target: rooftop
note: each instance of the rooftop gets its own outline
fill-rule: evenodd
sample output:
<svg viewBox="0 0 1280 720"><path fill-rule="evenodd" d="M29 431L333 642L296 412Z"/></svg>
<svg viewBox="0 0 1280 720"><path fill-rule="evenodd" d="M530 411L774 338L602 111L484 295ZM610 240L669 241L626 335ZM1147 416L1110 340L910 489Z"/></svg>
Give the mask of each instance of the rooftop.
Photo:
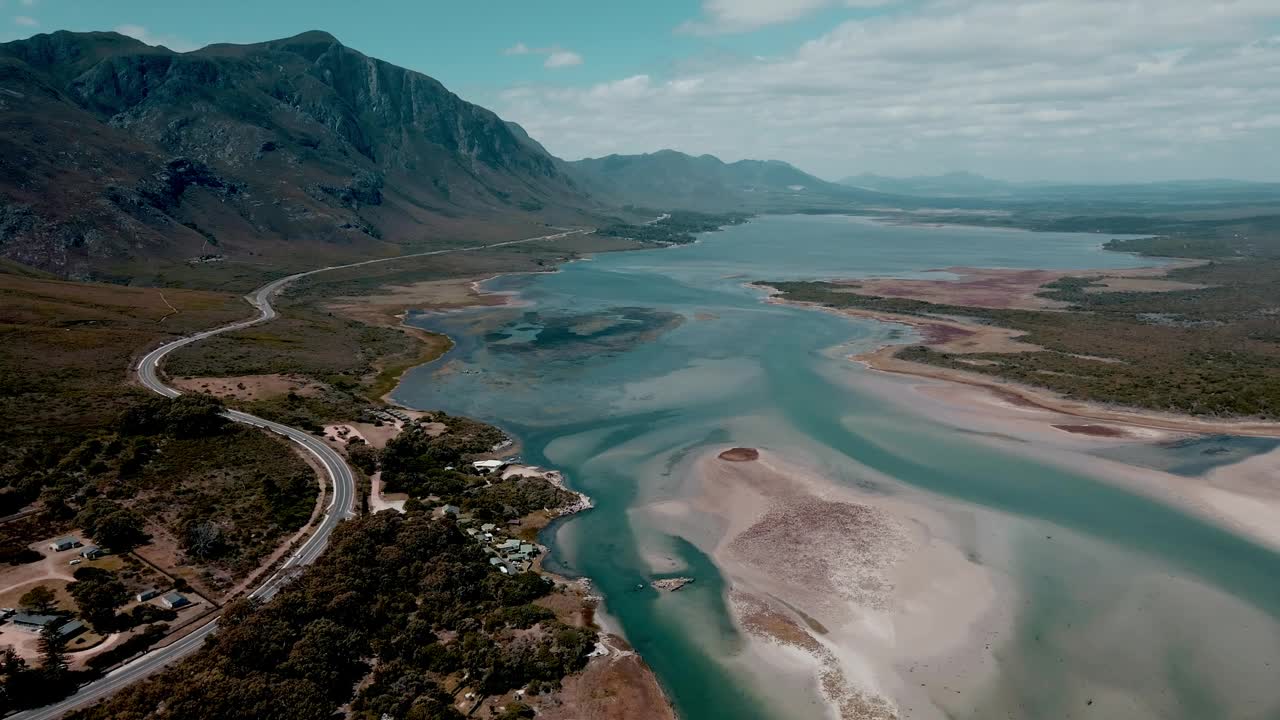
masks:
<svg viewBox="0 0 1280 720"><path fill-rule="evenodd" d="M17 624L40 626L42 627L51 623L62 619L61 617L53 615L43 615L23 613L19 613L13 616L13 622Z"/></svg>

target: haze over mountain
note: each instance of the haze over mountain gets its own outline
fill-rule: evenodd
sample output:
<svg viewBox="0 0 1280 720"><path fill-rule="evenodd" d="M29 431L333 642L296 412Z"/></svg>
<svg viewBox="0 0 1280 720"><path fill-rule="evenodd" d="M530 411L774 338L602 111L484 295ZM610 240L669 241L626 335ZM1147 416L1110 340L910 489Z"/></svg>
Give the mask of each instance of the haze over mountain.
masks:
<svg viewBox="0 0 1280 720"><path fill-rule="evenodd" d="M875 201L883 199L880 193L868 193L822 180L782 161L742 160L728 164L711 155L693 156L670 149L639 155L613 155L568 162L564 165L598 194L620 204L627 203L659 208L734 210L765 210L837 202Z"/></svg>
<svg viewBox="0 0 1280 720"><path fill-rule="evenodd" d="M1139 183L1067 183L1047 181L1033 182L1013 182L990 178L970 172L959 171L933 176L891 177L869 173L846 177L839 181L841 185L902 196L931 198L938 200L961 198L1046 202L1062 201L1115 203L1153 201L1179 202L1200 204L1225 202L1234 203L1255 202L1273 204L1280 196L1280 184L1222 179L1188 180Z"/></svg>
<svg viewBox="0 0 1280 720"><path fill-rule="evenodd" d="M0 45L0 252L5 257L70 276L131 274L200 255L261 256L277 260L308 252L310 261L396 252L432 238L466 239L532 233L546 222L580 221L596 205L542 148L491 112L461 99L432 78L365 56L320 31L253 45L214 45L183 55L114 33L55 33Z"/></svg>

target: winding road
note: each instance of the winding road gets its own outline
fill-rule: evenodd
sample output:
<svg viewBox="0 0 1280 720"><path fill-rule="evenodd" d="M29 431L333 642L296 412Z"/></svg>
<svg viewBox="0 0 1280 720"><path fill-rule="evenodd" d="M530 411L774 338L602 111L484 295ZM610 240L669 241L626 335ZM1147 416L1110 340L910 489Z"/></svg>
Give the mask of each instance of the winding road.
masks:
<svg viewBox="0 0 1280 720"><path fill-rule="evenodd" d="M269 430L297 443L322 464L332 485L333 497L314 533L265 581L249 594L252 598L267 600L274 596L297 568L314 562L322 553L333 530L344 520L355 516L355 476L339 452L307 432L231 409L225 415L234 421ZM159 375L159 365L171 351L216 335L246 328L275 319L277 314L270 301L282 288L299 279L319 273L420 257L491 249L544 240L552 240L593 231L588 228L563 231L555 234L489 244L445 249L325 267L280 278L265 285L246 298L259 311L256 317L181 338L157 347L140 360L136 369L138 379L143 386L165 397L176 397L182 393L162 382ZM145 653L98 680L83 685L72 695L58 703L8 716L13 720L54 720L71 711L97 701L196 651L217 627L216 617L170 645Z"/></svg>

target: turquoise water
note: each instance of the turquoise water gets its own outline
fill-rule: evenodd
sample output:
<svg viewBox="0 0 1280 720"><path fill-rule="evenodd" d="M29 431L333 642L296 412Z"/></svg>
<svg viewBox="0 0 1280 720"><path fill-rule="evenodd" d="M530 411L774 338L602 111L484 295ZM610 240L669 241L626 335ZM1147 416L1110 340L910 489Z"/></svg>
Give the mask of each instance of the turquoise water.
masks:
<svg viewBox="0 0 1280 720"><path fill-rule="evenodd" d="M790 703L785 709L732 658L744 647L724 607L724 580L697 547L647 526L632 510L676 492L681 461L699 448L727 443L780 449L807 460L841 482L876 488L875 472L939 497L959 519L998 524L1013 540L1007 553L992 553L975 530L969 554L1011 578L1021 599L1014 636L1000 639L1000 682L968 696L933 698L954 717L1062 718L1090 707L1090 717L1263 718L1280 706L1280 693L1267 676L1280 644L1280 555L1101 479L1039 463L880 399L859 387L868 372L842 358L901 334L901 328L764 302L747 281L915 274L947 266L1089 268L1132 267L1150 262L1099 249L1104 237L947 227L888 226L844 217L768 217L709 235L693 246L603 255L548 274L499 278L489 288L519 292L520 306L413 315L413 324L452 335L458 344L443 360L412 371L394 395L401 404L468 415L497 423L521 439L525 461L561 468L598 506L547 531L557 569L591 578L605 598L607 610L657 673L683 719L823 717L819 706ZM698 582L675 595L661 595L647 587L654 554Z"/></svg>

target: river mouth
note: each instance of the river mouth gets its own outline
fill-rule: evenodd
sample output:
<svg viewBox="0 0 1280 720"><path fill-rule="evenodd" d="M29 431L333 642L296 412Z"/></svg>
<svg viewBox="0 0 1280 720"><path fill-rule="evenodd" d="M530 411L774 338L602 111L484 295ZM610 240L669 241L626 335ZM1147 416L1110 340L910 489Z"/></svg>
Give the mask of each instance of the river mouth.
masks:
<svg viewBox="0 0 1280 720"><path fill-rule="evenodd" d="M886 392L874 375L846 358L901 337L899 326L770 304L748 281L921 274L939 267L1132 268L1146 261L1100 250L1097 236L878 225L845 217L766 217L707 236L694 246L603 255L552 274L498 278L487 289L519 294L519 305L413 315L413 324L452 336L458 344L444 359L412 371L393 396L400 403L493 421L520 437L526 462L558 467L597 507L547 530L555 571L589 577L605 597L607 613L654 668L682 718L941 717L1061 718L1088 711L1098 717L1151 718L1262 717L1280 706L1266 668L1280 657L1280 558L1272 551L1125 486L1109 464L1194 478L1269 451L1246 442L1220 441L1224 452L1182 447L1117 450L1113 440L1076 434L1049 449L1065 463L1036 457L1042 440L966 427L905 391ZM715 480L717 454L733 447L756 449L776 473L756 476L741 468ZM866 555L892 559L861 567L845 545L873 534L891 538L890 546L858 545ZM697 580L674 594L654 590L650 580L676 574ZM835 665L856 700L838 696L823 668ZM795 540L809 536L823 553ZM800 562L812 573L789 574Z"/></svg>

